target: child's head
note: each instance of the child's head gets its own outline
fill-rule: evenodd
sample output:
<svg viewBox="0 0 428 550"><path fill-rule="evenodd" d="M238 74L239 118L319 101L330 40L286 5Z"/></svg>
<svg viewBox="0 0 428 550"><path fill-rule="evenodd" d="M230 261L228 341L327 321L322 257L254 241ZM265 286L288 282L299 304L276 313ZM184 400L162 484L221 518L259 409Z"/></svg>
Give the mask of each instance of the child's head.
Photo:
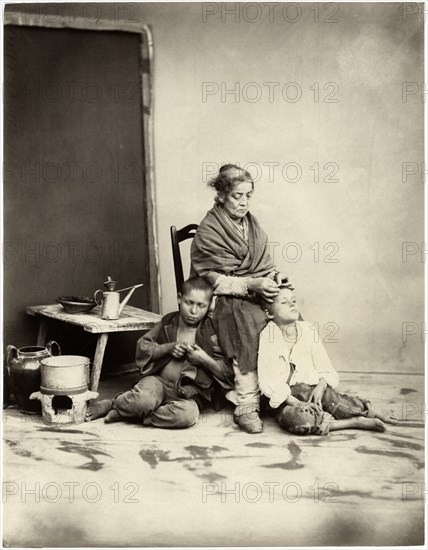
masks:
<svg viewBox="0 0 428 550"><path fill-rule="evenodd" d="M270 318L276 323L280 325L289 324L298 320L300 313L297 305L296 298L293 291L288 288L280 285L279 292L277 296L273 299L273 303L266 303L266 308Z"/></svg>
<svg viewBox="0 0 428 550"><path fill-rule="evenodd" d="M190 326L196 326L204 318L208 311L213 294L213 289L211 285L202 278L198 277L192 277L183 283L181 292L178 295L178 301L180 316L183 322Z"/></svg>
<svg viewBox="0 0 428 550"><path fill-rule="evenodd" d="M318 413L311 407L302 402L302 404L294 404L285 406L278 419L278 422L281 427L287 431L300 435L308 435L317 433L319 431L319 427L322 420L322 413Z"/></svg>

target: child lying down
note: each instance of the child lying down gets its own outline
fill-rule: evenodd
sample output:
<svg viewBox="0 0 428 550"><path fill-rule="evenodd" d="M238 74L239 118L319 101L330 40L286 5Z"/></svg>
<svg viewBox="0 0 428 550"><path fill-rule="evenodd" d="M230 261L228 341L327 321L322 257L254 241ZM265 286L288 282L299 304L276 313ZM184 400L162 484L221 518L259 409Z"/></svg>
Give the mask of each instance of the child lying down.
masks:
<svg viewBox="0 0 428 550"><path fill-rule="evenodd" d="M316 332L313 323L298 321L299 312L293 290L282 287L272 303L266 306L268 315L271 320L260 335L258 362L259 385L262 393L269 398L270 407L275 410L276 420L283 429L299 435L327 435L330 431L350 428L379 431L386 431L385 422L394 424L398 421L394 415L382 414L374 409L368 400L339 393L335 389L339 382L339 377L332 365L325 349Z"/></svg>

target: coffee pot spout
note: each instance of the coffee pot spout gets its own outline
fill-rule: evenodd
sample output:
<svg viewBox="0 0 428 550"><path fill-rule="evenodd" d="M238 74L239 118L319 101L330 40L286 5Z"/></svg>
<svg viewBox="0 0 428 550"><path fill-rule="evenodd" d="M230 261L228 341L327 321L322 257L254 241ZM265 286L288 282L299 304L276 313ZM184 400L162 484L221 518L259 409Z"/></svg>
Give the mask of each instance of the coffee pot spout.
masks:
<svg viewBox="0 0 428 550"><path fill-rule="evenodd" d="M129 300L136 289L143 286L143 284L140 284L136 285L132 286L134 287L130 287L117 291L119 292L130 289L128 293L121 303L120 302L119 311L119 317L123 310L123 309Z"/></svg>

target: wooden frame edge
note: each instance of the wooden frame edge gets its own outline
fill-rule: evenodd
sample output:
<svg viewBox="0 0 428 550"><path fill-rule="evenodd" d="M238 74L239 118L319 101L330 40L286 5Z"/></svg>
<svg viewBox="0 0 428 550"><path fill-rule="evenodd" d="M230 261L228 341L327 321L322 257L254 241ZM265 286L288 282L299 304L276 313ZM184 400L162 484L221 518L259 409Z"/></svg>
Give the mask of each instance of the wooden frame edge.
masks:
<svg viewBox="0 0 428 550"><path fill-rule="evenodd" d="M155 203L155 187L153 141L154 132L153 121L153 44L152 32L148 24L131 24L121 23L105 20L95 23L79 17L74 17L72 21L60 16L54 20L43 19L37 14L26 13L24 18L22 13L4 12L4 25L26 26L30 27L104 31L113 31L135 33L140 35L140 69L139 73L142 96L142 115L144 174L144 181L146 196L149 261L149 279L150 283L149 304L149 309L155 313L160 313L161 291L159 267L159 255Z"/></svg>

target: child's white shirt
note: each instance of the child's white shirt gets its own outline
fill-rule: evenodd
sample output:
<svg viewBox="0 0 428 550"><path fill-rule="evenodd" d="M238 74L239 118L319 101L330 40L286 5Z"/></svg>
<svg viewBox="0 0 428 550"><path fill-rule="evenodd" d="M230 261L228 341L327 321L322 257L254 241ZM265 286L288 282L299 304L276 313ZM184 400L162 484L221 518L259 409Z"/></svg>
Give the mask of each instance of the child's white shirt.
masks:
<svg viewBox="0 0 428 550"><path fill-rule="evenodd" d="M290 386L302 383L315 386L321 378L325 379L328 385L335 389L339 382L339 376L332 365L326 350L319 336L314 323L300 321L296 321L297 339L290 353L286 342L287 334L284 336L280 328L273 322L269 322L260 335L258 358L258 378L261 392L269 398L271 407L276 408L282 404L291 394ZM291 374L290 362L296 366L295 371Z"/></svg>

